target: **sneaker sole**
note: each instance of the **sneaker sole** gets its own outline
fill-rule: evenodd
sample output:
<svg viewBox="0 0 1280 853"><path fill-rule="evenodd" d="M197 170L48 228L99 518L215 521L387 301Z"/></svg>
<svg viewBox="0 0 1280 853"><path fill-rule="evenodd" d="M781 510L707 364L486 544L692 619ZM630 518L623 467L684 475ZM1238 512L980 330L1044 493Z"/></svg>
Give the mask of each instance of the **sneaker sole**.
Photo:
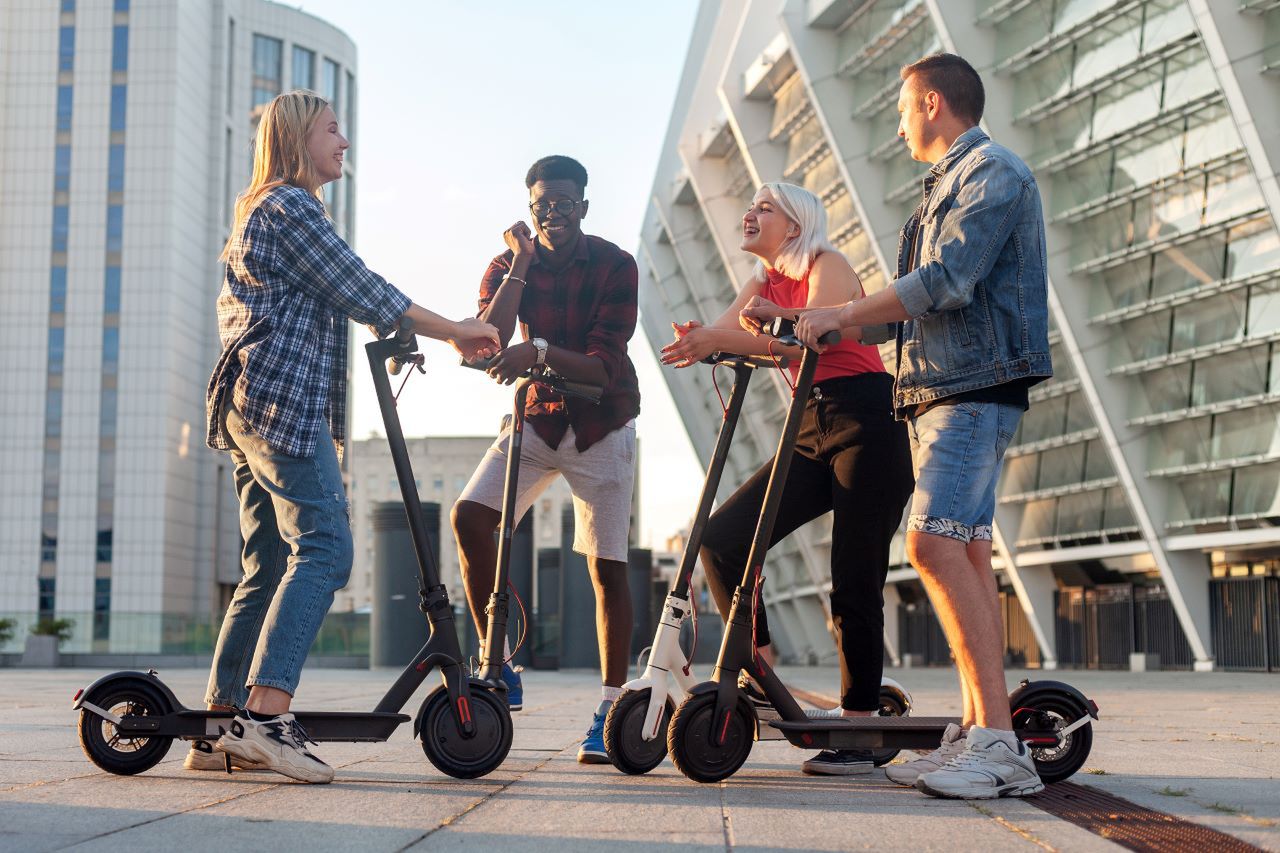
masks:
<svg viewBox="0 0 1280 853"><path fill-rule="evenodd" d="M215 764L211 761L203 766L193 761L189 758L184 761L183 765L184 769L201 772L225 772L225 762L222 757L222 753L219 753ZM243 759L233 759L232 764L233 770L248 772L268 769L255 764L251 764L247 762L240 763Z"/></svg>
<svg viewBox="0 0 1280 853"><path fill-rule="evenodd" d="M232 755L233 759L238 758L255 762L263 770L269 770L296 780L312 784L327 784L331 782L333 777L332 772L326 774L321 772L313 771L287 764L273 765L271 757L262 750L255 744L239 741L235 741L231 744L246 751L246 755L238 754L234 751L227 749L220 742L213 747L219 751Z"/></svg>
<svg viewBox="0 0 1280 853"><path fill-rule="evenodd" d="M923 781L923 777L915 783L916 788L927 794L938 798L953 799L991 799L1028 796L1043 791L1045 786L1041 781L1033 784L1014 784L988 789L970 789L964 792L956 791L946 791L932 787Z"/></svg>
<svg viewBox="0 0 1280 853"><path fill-rule="evenodd" d="M585 764L612 764L611 760L606 752L584 751L579 751L577 758L577 762Z"/></svg>
<svg viewBox="0 0 1280 853"><path fill-rule="evenodd" d="M854 767L823 765L811 765L807 763L802 766L802 772L807 775L824 776L843 776L870 775L872 771L872 765L869 764L863 767Z"/></svg>

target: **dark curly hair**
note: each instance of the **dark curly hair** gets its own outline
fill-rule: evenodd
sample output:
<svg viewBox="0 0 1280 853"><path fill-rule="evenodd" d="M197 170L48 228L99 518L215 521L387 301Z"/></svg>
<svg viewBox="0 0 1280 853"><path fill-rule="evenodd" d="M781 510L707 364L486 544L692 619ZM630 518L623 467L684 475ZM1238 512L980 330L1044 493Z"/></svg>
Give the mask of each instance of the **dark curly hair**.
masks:
<svg viewBox="0 0 1280 853"><path fill-rule="evenodd" d="M532 188L537 181L562 180L569 180L576 184L580 194L584 194L588 179L586 169L577 161L572 158L561 155L551 155L538 159L529 169L526 176L526 188Z"/></svg>

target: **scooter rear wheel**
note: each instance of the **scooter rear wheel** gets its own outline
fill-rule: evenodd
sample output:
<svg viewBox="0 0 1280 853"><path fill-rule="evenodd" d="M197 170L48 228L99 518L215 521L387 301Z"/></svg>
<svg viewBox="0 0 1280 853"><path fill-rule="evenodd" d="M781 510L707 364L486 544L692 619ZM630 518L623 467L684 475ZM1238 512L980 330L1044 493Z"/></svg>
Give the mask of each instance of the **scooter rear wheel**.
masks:
<svg viewBox="0 0 1280 853"><path fill-rule="evenodd" d="M661 715L655 735L649 740L645 740L643 730L652 692L650 688L639 690L627 690L612 704L604 722L603 738L606 750L615 767L625 773L632 775L642 775L656 768L667 755L667 739L665 735L675 708L668 699Z"/></svg>
<svg viewBox="0 0 1280 853"><path fill-rule="evenodd" d="M121 732L115 724L86 708L81 708L78 730L81 746L89 760L104 771L119 775L134 775L152 768L164 758L172 744L172 738ZM85 697L85 701L117 716L163 716L172 710L164 693L139 679L105 683Z"/></svg>
<svg viewBox="0 0 1280 853"><path fill-rule="evenodd" d="M754 713L747 698L741 695L736 706L729 711L728 719L715 720L716 691L689 695L676 710L668 730L668 748L675 766L691 780L706 783L717 782L734 774L744 763L752 748L755 731ZM717 746L714 741L716 730L713 726L723 733L723 745Z"/></svg>
<svg viewBox="0 0 1280 853"><path fill-rule="evenodd" d="M896 692L882 688L879 698L879 712L881 716L902 716L909 711L902 702ZM868 756L876 767L881 767L892 762L899 753L898 749L870 750Z"/></svg>
<svg viewBox="0 0 1280 853"><path fill-rule="evenodd" d="M474 778L486 775L501 765L511 747L513 730L509 709L504 698L496 697L491 690L472 684L469 693L468 709L476 730L470 737L464 735L453 713L447 688L441 685L426 699L420 712L420 731L423 750L433 765L442 772L455 778Z"/></svg>
<svg viewBox="0 0 1280 853"><path fill-rule="evenodd" d="M1027 742L1038 774L1043 782L1050 784L1067 779L1082 767L1090 752L1093 738L1092 720L1063 737L1055 744L1038 745L1033 742ZM1087 715L1088 711L1069 695L1055 691L1037 694L1017 708L1013 709L1013 727L1025 733L1043 732L1047 738L1056 735L1062 728Z"/></svg>

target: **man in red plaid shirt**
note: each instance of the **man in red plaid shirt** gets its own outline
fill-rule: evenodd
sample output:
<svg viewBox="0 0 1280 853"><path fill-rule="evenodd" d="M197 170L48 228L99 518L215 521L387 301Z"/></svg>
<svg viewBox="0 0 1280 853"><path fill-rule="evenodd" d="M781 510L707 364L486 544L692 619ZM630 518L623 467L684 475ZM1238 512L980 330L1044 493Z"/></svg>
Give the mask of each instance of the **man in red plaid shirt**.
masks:
<svg viewBox="0 0 1280 853"><path fill-rule="evenodd" d="M608 763L602 735L605 715L626 677L632 621L627 575L628 536L635 463L635 418L639 412L638 380L626 349L637 319L637 267L631 255L600 237L582 234L581 223L588 211L586 170L574 159L553 155L536 161L526 175L533 231L521 220L503 234L508 250L494 258L481 279L478 316L498 328L501 342L509 341L519 321L523 341L506 347L493 359L488 373L506 385L538 363L567 378L604 387L599 405L567 398L536 385L529 395L521 457L516 504L516 523L557 475L564 475L573 493L575 510L574 550L586 555L596 595L598 637L602 675L602 698L577 758L583 763ZM509 429L503 428L454 506L452 516L468 598L481 638L486 630L484 610L494 583L496 548L493 535L500 518ZM519 673L504 664L503 676L513 711L523 706Z"/></svg>

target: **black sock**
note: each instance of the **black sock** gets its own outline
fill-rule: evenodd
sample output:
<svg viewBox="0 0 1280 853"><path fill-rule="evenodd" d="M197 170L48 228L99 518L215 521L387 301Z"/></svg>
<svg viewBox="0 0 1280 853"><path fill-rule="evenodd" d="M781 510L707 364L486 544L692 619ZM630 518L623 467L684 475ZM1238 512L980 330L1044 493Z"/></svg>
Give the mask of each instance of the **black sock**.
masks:
<svg viewBox="0 0 1280 853"><path fill-rule="evenodd" d="M249 719L258 722L266 722L274 719L279 715L271 714L265 714L247 709L244 711Z"/></svg>

